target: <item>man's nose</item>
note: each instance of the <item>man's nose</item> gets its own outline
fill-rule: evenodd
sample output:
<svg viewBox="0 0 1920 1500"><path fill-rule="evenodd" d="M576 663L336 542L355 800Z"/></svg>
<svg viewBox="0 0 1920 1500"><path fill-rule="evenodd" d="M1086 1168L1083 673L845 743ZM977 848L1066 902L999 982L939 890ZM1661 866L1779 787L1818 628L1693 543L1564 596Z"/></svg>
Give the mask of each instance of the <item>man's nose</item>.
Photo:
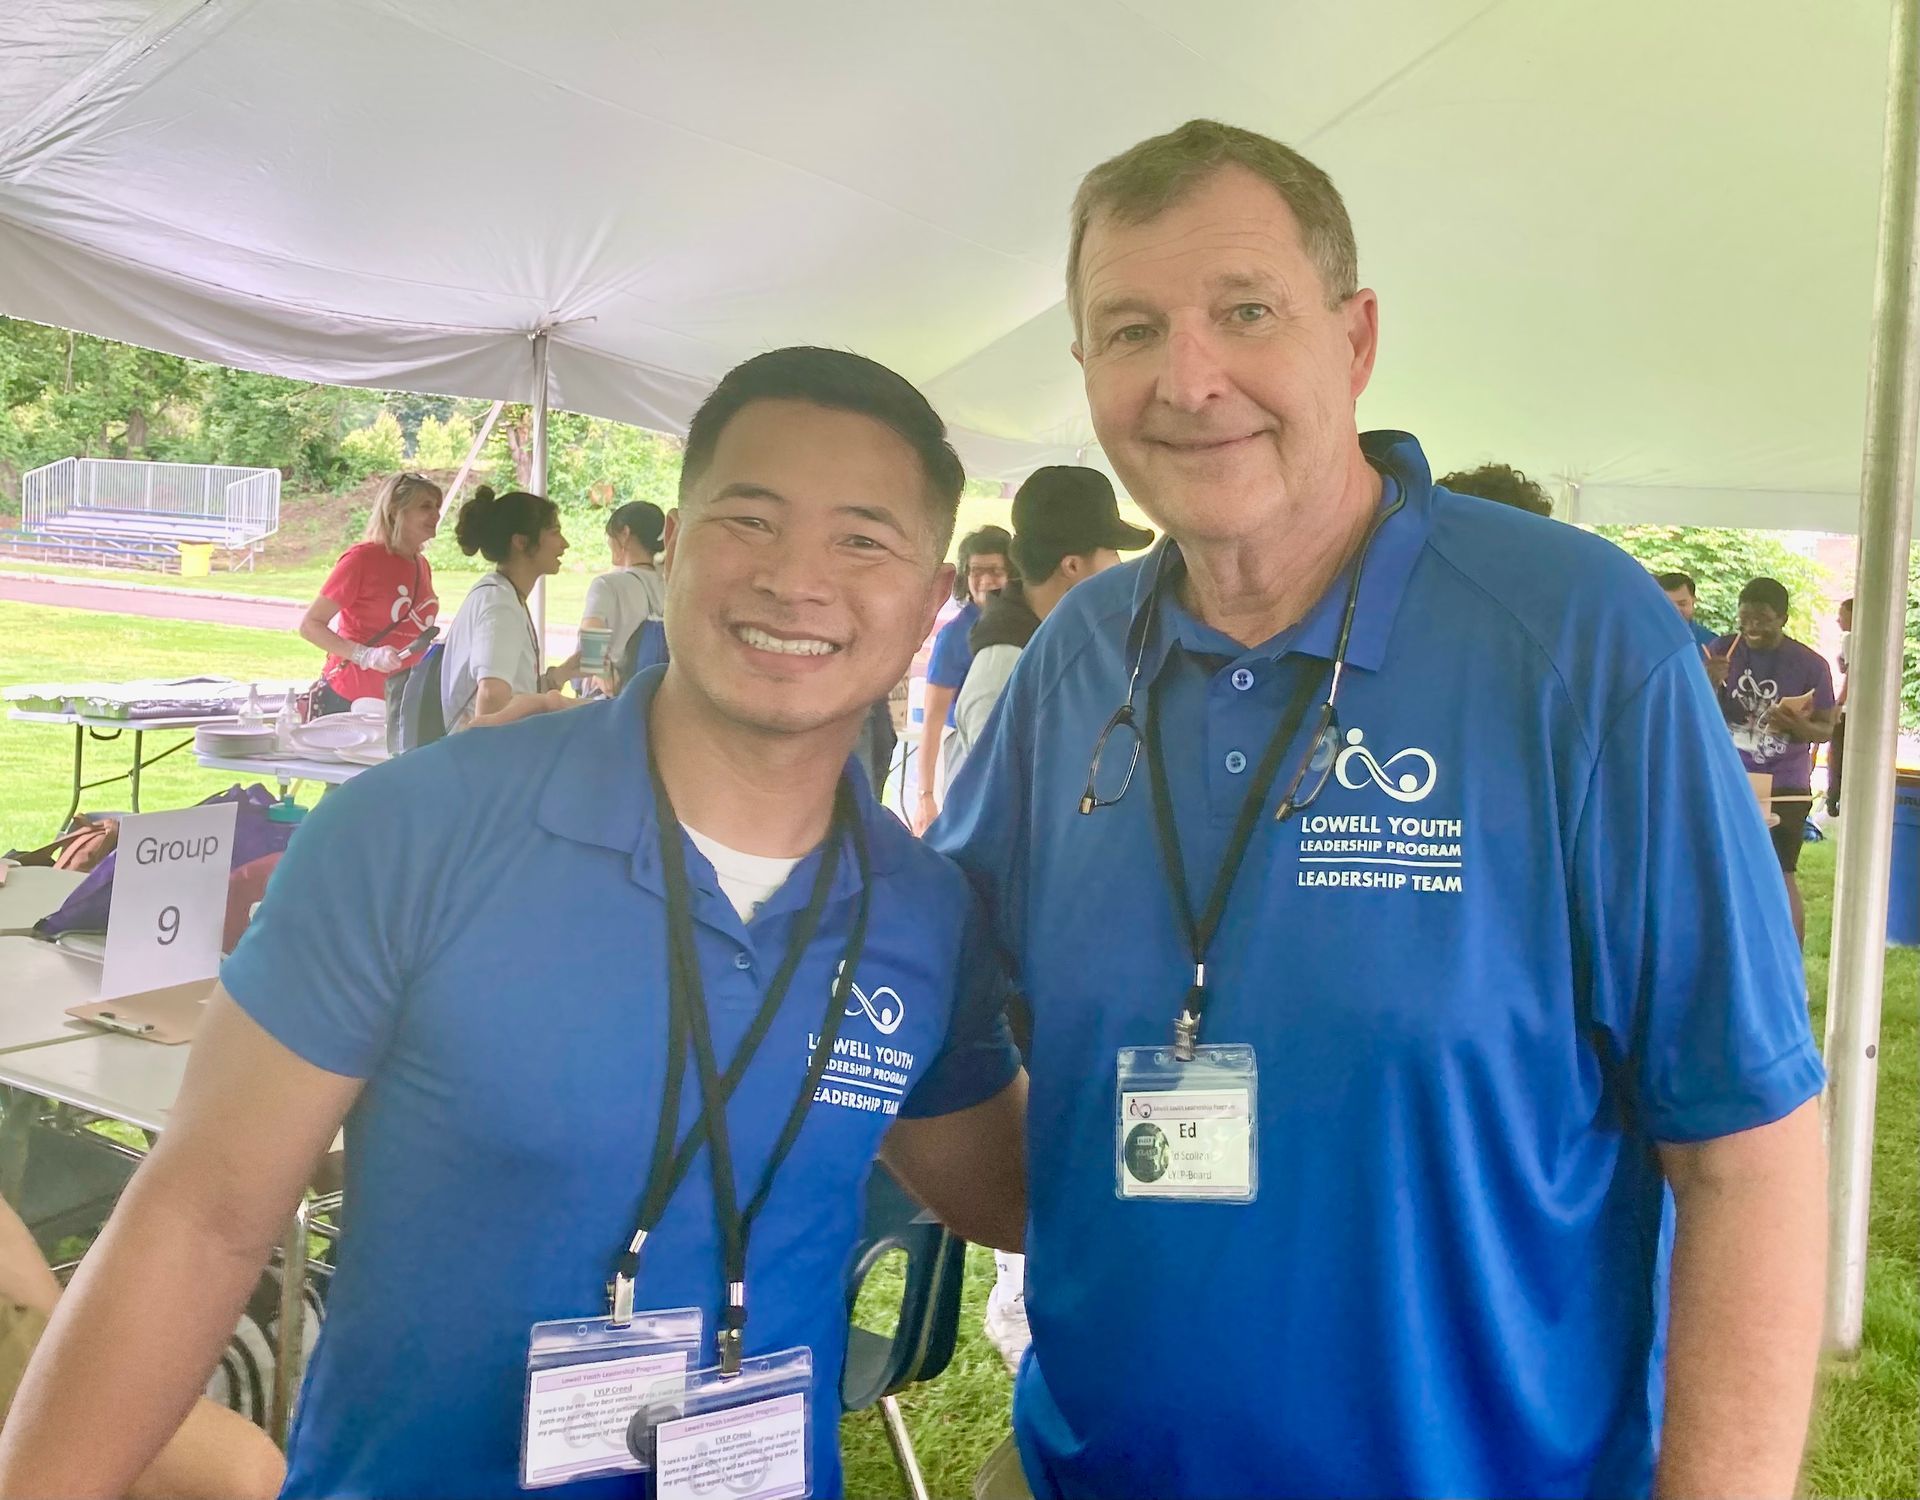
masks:
<svg viewBox="0 0 1920 1500"><path fill-rule="evenodd" d="M1157 394L1164 404L1183 412L1198 412L1211 400L1224 396L1231 386L1224 365L1209 331L1176 327L1169 331Z"/></svg>
<svg viewBox="0 0 1920 1500"><path fill-rule="evenodd" d="M785 605L830 602L835 592L829 558L821 548L783 539L761 550L753 580L755 589Z"/></svg>

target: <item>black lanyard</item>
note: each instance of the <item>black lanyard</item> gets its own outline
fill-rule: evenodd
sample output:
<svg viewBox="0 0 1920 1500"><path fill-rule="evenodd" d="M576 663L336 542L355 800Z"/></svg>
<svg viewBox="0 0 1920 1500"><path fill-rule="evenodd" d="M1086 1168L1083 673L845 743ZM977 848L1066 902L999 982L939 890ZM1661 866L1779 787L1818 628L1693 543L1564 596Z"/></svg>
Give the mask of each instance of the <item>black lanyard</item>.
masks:
<svg viewBox="0 0 1920 1500"><path fill-rule="evenodd" d="M634 1236L617 1262L611 1291L614 1323L631 1321L632 1283L642 1246L690 1168L703 1136L708 1142L727 1293L718 1340L722 1372L738 1370L746 1318L745 1268L752 1226L769 1195L778 1170L793 1148L833 1051L864 944L871 910L871 875L866 835L845 779L837 787L834 812L807 907L797 921L783 961L768 988L759 1011L724 1073L716 1066L697 950L681 829L655 763L651 770L660 834L667 912L669 1000L667 1072L646 1190ZM842 836L851 836L860 870L861 893L802 1088L773 1147L754 1195L742 1210L738 1206L726 1106L773 1023L798 968L818 932L838 867ZM689 1040L700 1072L703 1113L675 1152L674 1145Z"/></svg>
<svg viewBox="0 0 1920 1500"><path fill-rule="evenodd" d="M1182 923L1194 965L1193 979L1176 1022L1176 1054L1187 1061L1198 1036L1208 997L1206 958L1283 758L1328 670L1323 666L1318 670L1305 670L1266 749L1244 800L1204 911L1197 919L1192 908L1160 734L1160 693L1150 686L1147 693L1146 746L1157 841L1175 910Z"/></svg>

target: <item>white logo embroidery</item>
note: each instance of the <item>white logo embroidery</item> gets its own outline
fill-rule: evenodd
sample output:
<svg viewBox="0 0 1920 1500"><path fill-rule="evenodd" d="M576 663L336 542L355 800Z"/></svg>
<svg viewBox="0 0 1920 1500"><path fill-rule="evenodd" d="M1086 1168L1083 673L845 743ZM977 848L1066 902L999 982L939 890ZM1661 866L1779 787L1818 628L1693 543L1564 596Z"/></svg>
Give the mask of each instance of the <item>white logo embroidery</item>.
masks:
<svg viewBox="0 0 1920 1500"><path fill-rule="evenodd" d="M1363 744L1363 730L1351 727L1346 734L1347 746L1340 751L1333 769L1342 786L1357 791L1369 780L1390 797L1401 803L1421 802L1432 790L1437 779L1437 766L1433 756L1423 749L1408 747L1389 758L1383 766ZM1410 768L1394 776L1393 768L1409 758L1424 765L1424 775L1416 775ZM1349 779L1349 770L1356 762L1361 766L1364 779Z"/></svg>
<svg viewBox="0 0 1920 1500"><path fill-rule="evenodd" d="M864 1014L879 1033L885 1036L893 1036L904 1022L904 1004L895 990L889 986L880 986L869 995L856 982L850 986L851 1000L845 1010L846 1017Z"/></svg>

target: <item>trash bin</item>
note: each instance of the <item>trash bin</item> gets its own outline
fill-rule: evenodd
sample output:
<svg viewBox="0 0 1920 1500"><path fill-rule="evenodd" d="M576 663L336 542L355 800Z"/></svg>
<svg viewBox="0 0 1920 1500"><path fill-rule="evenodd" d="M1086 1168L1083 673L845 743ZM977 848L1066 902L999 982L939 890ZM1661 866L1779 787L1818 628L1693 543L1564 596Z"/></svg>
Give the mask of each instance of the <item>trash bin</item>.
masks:
<svg viewBox="0 0 1920 1500"><path fill-rule="evenodd" d="M1887 927L1887 942L1898 945L1920 945L1920 772L1897 772L1893 820Z"/></svg>
<svg viewBox="0 0 1920 1500"><path fill-rule="evenodd" d="M178 546L180 576L185 577L204 577L211 575L213 547L212 543L182 542Z"/></svg>

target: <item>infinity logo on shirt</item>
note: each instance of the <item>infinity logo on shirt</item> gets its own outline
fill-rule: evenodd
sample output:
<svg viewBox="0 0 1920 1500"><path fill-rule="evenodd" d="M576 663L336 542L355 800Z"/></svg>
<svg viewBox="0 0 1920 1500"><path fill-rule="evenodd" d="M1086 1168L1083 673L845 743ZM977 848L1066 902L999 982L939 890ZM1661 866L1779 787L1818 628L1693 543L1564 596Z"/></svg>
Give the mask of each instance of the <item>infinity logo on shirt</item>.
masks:
<svg viewBox="0 0 1920 1500"><path fill-rule="evenodd" d="M892 986L882 986L874 990L870 996L856 982L850 985L851 1001L843 1013L848 1017L864 1014L877 1031L886 1036L893 1036L904 1023L904 1003Z"/></svg>
<svg viewBox="0 0 1920 1500"><path fill-rule="evenodd" d="M1433 756L1423 749L1409 747L1391 756L1383 765L1363 744L1363 731L1356 727L1346 732L1347 746L1339 752L1334 769L1337 780L1349 790L1360 790L1368 780L1396 801L1410 803L1421 801L1432 791L1437 779L1437 766ZM1424 775L1416 775L1411 769L1394 776L1393 767L1411 758L1424 766ZM1357 764L1362 768L1365 779L1349 779L1349 768Z"/></svg>

